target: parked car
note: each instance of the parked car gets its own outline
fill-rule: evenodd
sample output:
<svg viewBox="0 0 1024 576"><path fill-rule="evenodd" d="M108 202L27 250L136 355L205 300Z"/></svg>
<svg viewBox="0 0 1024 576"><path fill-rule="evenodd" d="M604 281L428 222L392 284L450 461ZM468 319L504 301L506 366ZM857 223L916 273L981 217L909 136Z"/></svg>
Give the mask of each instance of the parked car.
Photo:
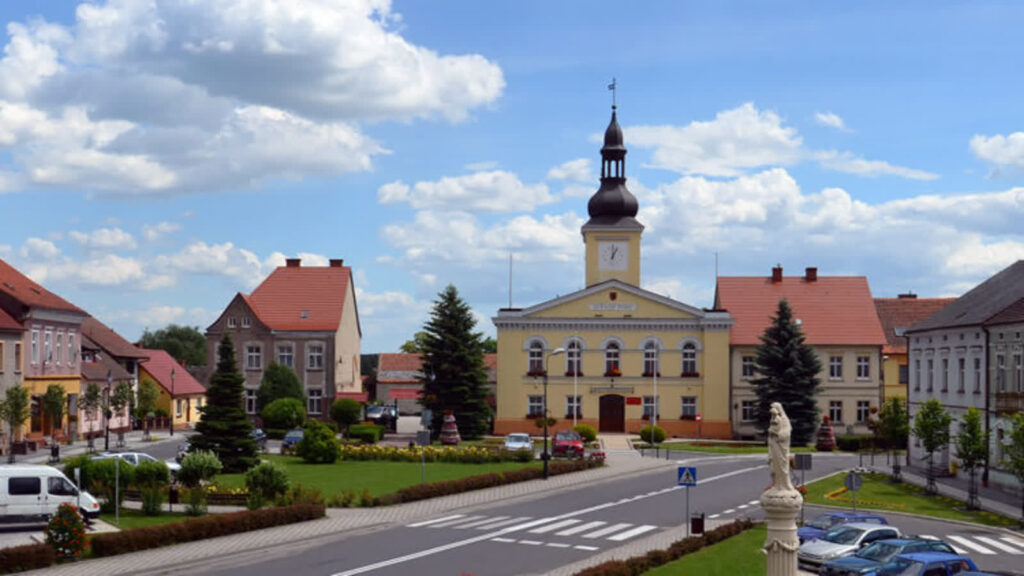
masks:
<svg viewBox="0 0 1024 576"><path fill-rule="evenodd" d="M887 520L881 515L869 513L837 512L828 512L817 516L810 521L799 527L797 533L801 544L807 541L819 538L828 531L843 524L854 522L884 524L888 524Z"/></svg>
<svg viewBox="0 0 1024 576"><path fill-rule="evenodd" d="M533 443L529 434L523 433L512 433L507 435L504 442L504 448L511 451L522 450L533 450Z"/></svg>
<svg viewBox="0 0 1024 576"><path fill-rule="evenodd" d="M265 451L267 443L267 434L260 428L253 428L250 435L256 443L260 451Z"/></svg>
<svg viewBox="0 0 1024 576"><path fill-rule="evenodd" d="M870 576L905 576L960 575L972 571L976 571L977 567L969 557L961 555L937 552L920 552L900 555L875 572L869 573Z"/></svg>
<svg viewBox="0 0 1024 576"><path fill-rule="evenodd" d="M283 451L287 449L294 449L297 444L303 439L304 433L304 429L292 429L286 433L282 441L281 447Z"/></svg>
<svg viewBox="0 0 1024 576"><path fill-rule="evenodd" d="M90 521L100 516L100 507L96 499L86 491L81 491L59 470L51 466L18 464L0 466L0 520L9 521L43 519L55 515L61 503L77 504L83 517Z"/></svg>
<svg viewBox="0 0 1024 576"><path fill-rule="evenodd" d="M827 532L820 538L806 542L800 546L797 554L799 568L814 572L818 572L825 563L831 560L852 554L859 549L879 540L891 539L900 537L901 533L896 527L872 523L847 523L839 526Z"/></svg>
<svg viewBox="0 0 1024 576"><path fill-rule="evenodd" d="M397 428L397 423L399 414L396 406L392 405L371 405L366 408L366 413L365 418L379 425L384 426L388 431L395 432Z"/></svg>
<svg viewBox="0 0 1024 576"><path fill-rule="evenodd" d="M117 458L134 466L144 462L162 462L148 454L140 452L103 452L92 457L93 460L97 460L113 458ZM176 474L181 468L180 464L174 461L165 461L164 463L168 468L172 475Z"/></svg>
<svg viewBox="0 0 1024 576"><path fill-rule="evenodd" d="M176 454L175 458L176 462L180 464L187 455L191 450L191 444L186 442L186 443L179 444Z"/></svg>
<svg viewBox="0 0 1024 576"><path fill-rule="evenodd" d="M943 552L952 554L956 553L952 546L942 540L926 538L901 538L877 541L859 550L853 555L826 562L819 572L822 576L858 576L876 571L897 556L901 554L921 552Z"/></svg>
<svg viewBox="0 0 1024 576"><path fill-rule="evenodd" d="M583 441L580 435L574 431L570 430L560 430L555 435L552 451L552 455L560 455L572 458L581 458L584 454L584 448Z"/></svg>

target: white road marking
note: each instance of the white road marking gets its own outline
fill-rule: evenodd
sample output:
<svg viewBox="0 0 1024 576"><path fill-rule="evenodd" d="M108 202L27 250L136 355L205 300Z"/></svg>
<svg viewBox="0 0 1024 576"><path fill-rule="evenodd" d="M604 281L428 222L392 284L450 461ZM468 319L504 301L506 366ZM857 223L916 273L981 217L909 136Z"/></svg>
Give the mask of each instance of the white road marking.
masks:
<svg viewBox="0 0 1024 576"><path fill-rule="evenodd" d="M721 515L719 514L715 514L710 516L709 515L709 519L714 519L719 517Z"/></svg>
<svg viewBox="0 0 1024 576"><path fill-rule="evenodd" d="M607 524L603 521L593 521L588 523L565 530L557 533L558 536L564 536L576 534L582 532Z"/></svg>
<svg viewBox="0 0 1024 576"><path fill-rule="evenodd" d="M1024 547L1024 540L1019 539L1014 537L1002 537L1001 539L1005 542L1012 544L1017 546Z"/></svg>
<svg viewBox="0 0 1024 576"><path fill-rule="evenodd" d="M748 503L748 504L753 505L758 505L760 502L757 500L753 500Z"/></svg>
<svg viewBox="0 0 1024 576"><path fill-rule="evenodd" d="M623 530L632 526L632 524L626 523L620 523L586 534L581 537L591 539L597 538Z"/></svg>
<svg viewBox="0 0 1024 576"><path fill-rule="evenodd" d="M607 539L614 541L623 541L646 532L657 529L657 526L648 525L644 525L610 537Z"/></svg>
<svg viewBox="0 0 1024 576"><path fill-rule="evenodd" d="M430 528L438 528L453 527L461 524L465 522L472 522L487 518L484 516L467 516L467 517L435 523L428 526Z"/></svg>
<svg viewBox="0 0 1024 576"><path fill-rule="evenodd" d="M979 553L988 555L995 554L993 551L980 545L975 543L964 537L953 535L949 535L947 538L956 542Z"/></svg>
<svg viewBox="0 0 1024 576"><path fill-rule="evenodd" d="M541 534L549 532L575 524L578 524L582 520L574 519L569 519L558 522L530 530L529 532L535 534Z"/></svg>
<svg viewBox="0 0 1024 576"><path fill-rule="evenodd" d="M610 502L567 513L556 517L543 519L501 529L497 531L427 549L363 566L336 573L330 576L351 576L402 563L491 539L498 536L532 527L555 520L579 516L616 506L618 502ZM720 479L767 468L767 464L760 465L732 471L698 481L698 485L715 481ZM573 546L577 549L589 551L594 551L600 549L595 547L579 546ZM683 487L675 486L671 490L678 490Z"/></svg>
<svg viewBox="0 0 1024 576"><path fill-rule="evenodd" d="M505 520L502 520L488 523L477 526L477 529L487 530L500 527L505 526L530 519L530 517L516 517ZM506 516L501 518L507 518Z"/></svg>
<svg viewBox="0 0 1024 576"><path fill-rule="evenodd" d="M729 514L735 512L735 509L728 509L724 511L723 514Z"/></svg>
<svg viewBox="0 0 1024 576"><path fill-rule="evenodd" d="M492 541L500 542L505 543L513 543L517 541L515 539L498 537L497 538L493 538Z"/></svg>
<svg viewBox="0 0 1024 576"><path fill-rule="evenodd" d="M750 505L745 504L737 506L739 507L736 508L740 510L747 508Z"/></svg>
<svg viewBox="0 0 1024 576"><path fill-rule="evenodd" d="M567 548L571 547L571 544L565 543L548 543L545 545L549 547L560 548Z"/></svg>
<svg viewBox="0 0 1024 576"><path fill-rule="evenodd" d="M465 529L479 527L485 525L489 525L495 522L500 522L504 520L510 518L507 516L500 516L496 517L486 517L482 520L479 520L461 524L455 527L458 529Z"/></svg>
<svg viewBox="0 0 1024 576"><path fill-rule="evenodd" d="M1009 546L992 538L978 535L979 536L974 536L975 539L1000 550L1016 555L1024 554L1024 551Z"/></svg>
<svg viewBox="0 0 1024 576"><path fill-rule="evenodd" d="M525 545L538 546L543 545L543 542L531 540L519 540L519 543Z"/></svg>
<svg viewBox="0 0 1024 576"><path fill-rule="evenodd" d="M420 527L429 525L440 522L444 522L450 520L460 518L462 518L466 515L453 515L448 517L439 518L417 523L408 525L408 527Z"/></svg>

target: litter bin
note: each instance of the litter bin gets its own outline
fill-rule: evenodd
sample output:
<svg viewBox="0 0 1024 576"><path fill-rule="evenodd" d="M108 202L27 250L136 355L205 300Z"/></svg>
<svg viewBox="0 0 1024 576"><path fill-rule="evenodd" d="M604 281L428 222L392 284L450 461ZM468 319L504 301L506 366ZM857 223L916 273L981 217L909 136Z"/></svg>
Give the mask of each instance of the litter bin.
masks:
<svg viewBox="0 0 1024 576"><path fill-rule="evenodd" d="M695 535L704 534L705 513L692 513L690 520L691 524L690 529L690 534Z"/></svg>
<svg viewBox="0 0 1024 576"><path fill-rule="evenodd" d="M60 453L59 455L60 449L59 444L55 443L51 445L50 452L50 462L60 462Z"/></svg>

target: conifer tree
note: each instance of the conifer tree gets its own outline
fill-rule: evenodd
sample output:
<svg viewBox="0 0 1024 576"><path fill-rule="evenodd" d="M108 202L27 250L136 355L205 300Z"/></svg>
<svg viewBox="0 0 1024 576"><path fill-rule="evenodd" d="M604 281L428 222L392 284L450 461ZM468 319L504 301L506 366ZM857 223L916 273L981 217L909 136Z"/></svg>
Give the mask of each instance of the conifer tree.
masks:
<svg viewBox="0 0 1024 576"><path fill-rule="evenodd" d="M233 344L229 336L225 335L219 344L217 369L211 377L201 417L196 426L198 434L191 439L192 450L211 450L221 462L225 473L245 472L256 464L258 447L251 435L252 427L245 412L243 404L243 391L244 377L237 371Z"/></svg>
<svg viewBox="0 0 1024 576"><path fill-rule="evenodd" d="M459 296L456 288L450 284L438 296L428 321L424 326L421 352L423 389L419 402L425 408L432 410L433 418L431 429L436 433L440 430L445 410L451 410L463 438L475 439L488 432L491 410L486 401L488 392L483 357L482 335L474 330L476 324L469 307Z"/></svg>
<svg viewBox="0 0 1024 576"><path fill-rule="evenodd" d="M806 445L814 436L818 420L816 396L820 386L818 375L821 370L821 364L813 349L805 343L805 338L799 325L794 322L792 311L784 298L779 303L776 315L760 337L761 344L757 347L755 365L758 376L752 383L758 400L755 418L758 429L766 433L770 423L770 404L776 401L781 403L792 425L792 444L798 446Z"/></svg>

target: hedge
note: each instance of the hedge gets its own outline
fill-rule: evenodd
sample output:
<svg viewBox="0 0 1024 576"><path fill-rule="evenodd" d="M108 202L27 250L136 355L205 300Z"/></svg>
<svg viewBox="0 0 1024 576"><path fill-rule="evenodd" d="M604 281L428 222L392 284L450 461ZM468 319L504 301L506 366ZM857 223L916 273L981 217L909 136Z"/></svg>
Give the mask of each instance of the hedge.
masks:
<svg viewBox="0 0 1024 576"><path fill-rule="evenodd" d="M645 555L634 557L624 560L612 560L577 572L574 576L632 576L639 575L658 567L672 562L686 555L697 551L706 546L710 546L753 527L754 523L748 519L739 519L712 529L699 536L693 536L675 542L668 549L648 551Z"/></svg>
<svg viewBox="0 0 1024 576"><path fill-rule="evenodd" d="M836 435L836 441L837 449L841 451L846 451L855 452L862 449L866 449L870 448L873 435L869 434L857 434L853 435Z"/></svg>
<svg viewBox="0 0 1024 576"><path fill-rule="evenodd" d="M372 424L354 424L348 428L348 438L358 439L363 442L369 444L375 444L383 438L385 433L385 427Z"/></svg>
<svg viewBox="0 0 1024 576"><path fill-rule="evenodd" d="M91 537L92 554L96 557L103 557L187 542L235 534L321 518L325 515L324 505L304 503L289 506L190 518L183 522L138 528L127 531L97 534Z"/></svg>
<svg viewBox="0 0 1024 576"><path fill-rule="evenodd" d="M48 543L39 543L8 548L0 549L0 573L5 574L17 573L51 566L55 564L56 560L54 549Z"/></svg>

